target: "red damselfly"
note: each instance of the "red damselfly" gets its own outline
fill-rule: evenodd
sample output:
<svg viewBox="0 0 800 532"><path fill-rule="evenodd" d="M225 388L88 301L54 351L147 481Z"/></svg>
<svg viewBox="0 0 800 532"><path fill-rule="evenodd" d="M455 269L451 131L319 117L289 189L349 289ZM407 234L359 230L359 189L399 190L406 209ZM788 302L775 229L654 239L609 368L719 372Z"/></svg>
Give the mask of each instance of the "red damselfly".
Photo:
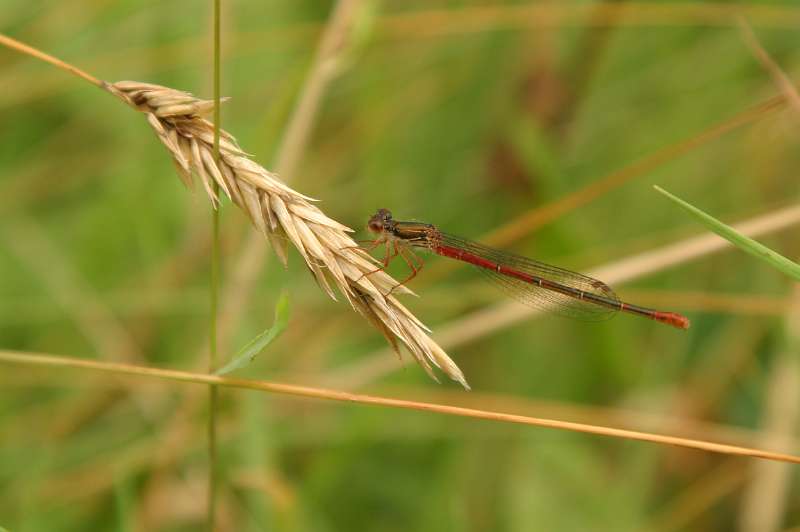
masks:
<svg viewBox="0 0 800 532"><path fill-rule="evenodd" d="M447 234L428 223L396 221L387 209L381 209L369 219L367 228L378 236L371 243L370 250L382 244L386 247L383 266L376 271L384 269L394 257L400 256L412 270L411 274L396 286L402 285L414 278L423 266L423 261L412 252L411 248L422 248L439 255L471 264L515 298L523 303L560 314L581 319L596 320L608 318L619 312L634 314L682 329L688 328L690 323L687 318L677 313L654 310L620 301L611 288L602 282L581 274L546 264L518 255L494 249L463 238Z"/></svg>

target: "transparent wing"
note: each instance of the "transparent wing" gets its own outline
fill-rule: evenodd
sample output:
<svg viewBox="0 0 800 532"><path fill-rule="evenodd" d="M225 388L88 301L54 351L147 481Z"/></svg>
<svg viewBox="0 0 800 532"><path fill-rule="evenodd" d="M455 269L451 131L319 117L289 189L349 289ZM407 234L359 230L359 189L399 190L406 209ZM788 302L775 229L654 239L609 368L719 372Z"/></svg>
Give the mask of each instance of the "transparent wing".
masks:
<svg viewBox="0 0 800 532"><path fill-rule="evenodd" d="M454 247L486 260L493 264L503 266L521 273L555 283L561 287L577 290L600 297L612 305L619 303L617 296L609 286L600 281L584 275L536 261L522 256L494 249L456 236L440 233L439 240L442 245ZM611 308L552 289L545 288L518 278L498 272L494 269L476 266L479 271L513 298L527 305L560 315L588 321L598 321L608 319L617 313L617 309Z"/></svg>

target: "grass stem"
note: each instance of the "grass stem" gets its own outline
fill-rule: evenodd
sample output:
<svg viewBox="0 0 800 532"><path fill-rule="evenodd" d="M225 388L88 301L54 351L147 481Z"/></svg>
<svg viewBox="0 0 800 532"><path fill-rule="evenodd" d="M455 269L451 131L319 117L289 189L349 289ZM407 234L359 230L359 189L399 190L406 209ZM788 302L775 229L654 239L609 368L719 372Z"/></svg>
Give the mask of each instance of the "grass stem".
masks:
<svg viewBox="0 0 800 532"><path fill-rule="evenodd" d="M84 369L126 375L131 375L273 393L300 397L442 414L446 415L556 429L688 448L710 452L800 464L800 456L708 441L603 426L527 416L488 410L460 407L449 405L354 393L328 389L267 381L224 377L202 373L64 357L45 354L0 350L0 362Z"/></svg>
<svg viewBox="0 0 800 532"><path fill-rule="evenodd" d="M210 287L209 361L208 373L213 373L218 368L218 347L217 334L220 260L220 237L219 232L221 203L217 202L212 209L212 233ZM216 430L218 395L218 387L211 383L209 391L208 436L208 490L207 513L207 529L211 532L215 531L217 498L218 468L217 437ZM214 104L213 157L218 165L220 161L220 115L221 93L220 82L221 0L214 0L213 5L213 92ZM214 181L213 189L216 197L220 196L220 185Z"/></svg>

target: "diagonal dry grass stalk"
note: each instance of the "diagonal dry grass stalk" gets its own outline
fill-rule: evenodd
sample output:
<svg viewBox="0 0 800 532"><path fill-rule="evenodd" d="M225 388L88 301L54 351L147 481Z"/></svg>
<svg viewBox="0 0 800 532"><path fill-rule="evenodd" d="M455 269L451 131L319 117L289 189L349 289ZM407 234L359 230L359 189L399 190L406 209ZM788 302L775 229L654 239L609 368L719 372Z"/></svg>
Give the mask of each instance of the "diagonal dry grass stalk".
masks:
<svg viewBox="0 0 800 532"><path fill-rule="evenodd" d="M357 14L363 3L362 0L338 0L331 13L330 18L321 37L312 66L278 152L276 167L279 172L288 174L298 166L313 127L313 124L326 89L342 70L342 51L348 47L348 39L352 31Z"/></svg>
<svg viewBox="0 0 800 532"><path fill-rule="evenodd" d="M796 87L788 76L772 58L759 42L753 30L744 18L740 16L738 19L739 26L743 39L754 55L772 77L775 83L784 95L786 99L796 112L800 113L800 95Z"/></svg>
<svg viewBox="0 0 800 532"><path fill-rule="evenodd" d="M200 384L211 384L233 388L259 391L315 399L353 403L443 414L447 415L558 429L562 430L655 443L731 455L742 456L800 464L800 456L726 444L623 429L527 416L493 411L361 394L290 384L266 381L230 378L201 373L63 357L45 354L0 350L0 361L11 363L91 370L110 373L148 377Z"/></svg>
<svg viewBox="0 0 800 532"><path fill-rule="evenodd" d="M0 43L63 68L104 89L144 115L159 139L169 151L179 175L188 187L196 174L215 208L221 200L214 190L215 183L232 202L244 211L258 230L272 243L272 247L283 263L287 262L286 241L295 246L321 288L332 298L337 299L332 284L362 316L382 333L397 352L403 344L432 378L436 379L434 366L468 389L467 383L460 369L428 334L429 330L390 293L394 289L401 294L410 292L383 271L376 271L375 261L359 247L347 233L353 231L328 217L307 197L289 187L275 175L250 159L228 132L221 130L219 163L214 159L214 125L205 118L214 108L214 101L198 99L186 92L162 86L134 81L111 83L99 80L51 56L0 34Z"/></svg>
<svg viewBox="0 0 800 532"><path fill-rule="evenodd" d="M288 176L295 175L315 122L322 99L328 88L342 70L342 51L346 49L359 11L365 4L360 0L338 0L332 11L320 40L313 62L298 101L286 128L286 132L277 153L276 169L279 175ZM259 234L250 233L235 261L229 282L222 298L222 309L219 327L219 343L224 349L247 307L266 257L265 248L261 245Z"/></svg>

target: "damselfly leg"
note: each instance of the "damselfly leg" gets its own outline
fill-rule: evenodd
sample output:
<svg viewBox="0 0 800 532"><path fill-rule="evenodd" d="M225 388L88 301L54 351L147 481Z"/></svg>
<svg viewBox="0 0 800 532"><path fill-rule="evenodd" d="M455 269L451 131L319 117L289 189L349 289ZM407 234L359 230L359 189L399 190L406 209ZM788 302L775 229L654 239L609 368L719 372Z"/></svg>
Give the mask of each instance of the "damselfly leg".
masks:
<svg viewBox="0 0 800 532"><path fill-rule="evenodd" d="M387 294L385 294L386 296L390 295L399 287L404 285L412 280L421 271L424 266L424 261L411 250L402 245L398 246L395 242L395 248L398 252L397 254L401 257L411 270L412 272L407 278L393 286Z"/></svg>

